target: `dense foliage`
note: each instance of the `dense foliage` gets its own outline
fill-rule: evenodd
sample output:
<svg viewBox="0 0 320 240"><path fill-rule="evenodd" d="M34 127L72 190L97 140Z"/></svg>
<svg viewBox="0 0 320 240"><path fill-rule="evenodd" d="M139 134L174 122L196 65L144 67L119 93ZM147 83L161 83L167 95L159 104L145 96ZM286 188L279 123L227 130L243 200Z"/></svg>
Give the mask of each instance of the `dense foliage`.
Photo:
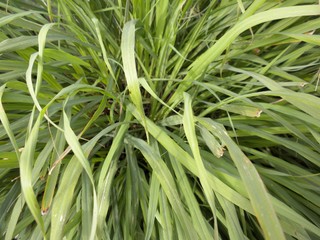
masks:
<svg viewBox="0 0 320 240"><path fill-rule="evenodd" d="M0 138L0 239L154 239L320 239L320 128L319 69L320 58L320 4L314 0L221 0L131 0L2 0L0 4Z"/></svg>

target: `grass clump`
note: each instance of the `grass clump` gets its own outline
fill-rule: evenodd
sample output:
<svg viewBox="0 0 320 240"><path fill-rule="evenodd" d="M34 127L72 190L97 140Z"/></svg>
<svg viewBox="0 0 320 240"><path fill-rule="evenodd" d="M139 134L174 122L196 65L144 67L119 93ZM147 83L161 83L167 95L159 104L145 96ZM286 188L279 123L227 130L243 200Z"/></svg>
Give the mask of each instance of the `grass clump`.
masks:
<svg viewBox="0 0 320 240"><path fill-rule="evenodd" d="M319 45L320 7L316 1L240 1L177 1L79 1L23 1L17 0L0 3L0 120L0 179L0 229L1 239L153 239L315 239L320 237L319 179L320 155Z"/></svg>

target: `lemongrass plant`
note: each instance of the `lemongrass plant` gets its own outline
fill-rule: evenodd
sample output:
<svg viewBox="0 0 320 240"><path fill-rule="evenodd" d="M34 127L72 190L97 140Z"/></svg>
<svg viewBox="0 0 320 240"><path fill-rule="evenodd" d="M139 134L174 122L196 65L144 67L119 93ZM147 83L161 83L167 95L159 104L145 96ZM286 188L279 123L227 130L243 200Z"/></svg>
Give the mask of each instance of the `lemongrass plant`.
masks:
<svg viewBox="0 0 320 240"><path fill-rule="evenodd" d="M320 239L320 160L320 147L319 50L320 6L317 0L221 0L145 0L57 0L7 0L0 3L0 151L0 239L7 239L202 239Z"/></svg>

